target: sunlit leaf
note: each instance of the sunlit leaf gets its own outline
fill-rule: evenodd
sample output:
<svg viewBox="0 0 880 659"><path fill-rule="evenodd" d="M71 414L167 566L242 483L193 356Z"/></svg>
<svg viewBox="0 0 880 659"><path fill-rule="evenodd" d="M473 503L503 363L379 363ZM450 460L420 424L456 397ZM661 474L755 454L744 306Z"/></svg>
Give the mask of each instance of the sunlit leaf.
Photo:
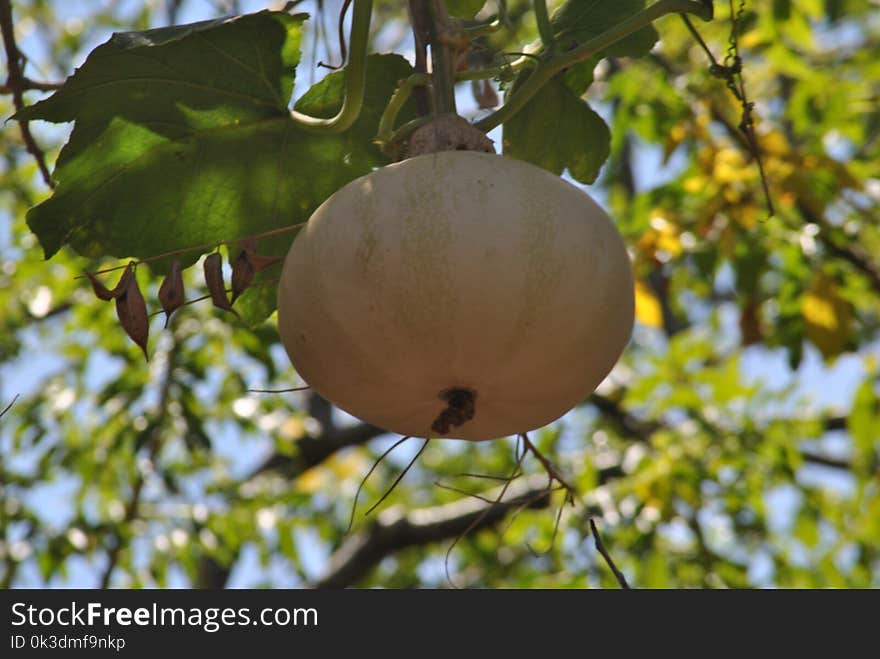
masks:
<svg viewBox="0 0 880 659"><path fill-rule="evenodd" d="M847 344L851 332L852 312L851 305L839 295L835 281L823 273L817 273L803 296L801 309L805 322L805 335L821 352L826 359L830 359L840 354Z"/></svg>
<svg viewBox="0 0 880 659"><path fill-rule="evenodd" d="M649 285L642 280L638 279L635 282L635 311L637 320L642 323L650 327L659 328L663 328L663 317L661 305L657 297Z"/></svg>

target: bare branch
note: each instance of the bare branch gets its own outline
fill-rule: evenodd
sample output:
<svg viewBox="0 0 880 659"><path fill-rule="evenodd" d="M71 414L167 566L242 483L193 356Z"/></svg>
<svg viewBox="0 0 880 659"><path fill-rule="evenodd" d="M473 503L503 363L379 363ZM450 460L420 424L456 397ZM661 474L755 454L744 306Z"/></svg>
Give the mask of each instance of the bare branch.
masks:
<svg viewBox="0 0 880 659"><path fill-rule="evenodd" d="M817 452L802 450L801 455L805 462L815 465L844 470L849 470L852 466L849 461L830 457Z"/></svg>
<svg viewBox="0 0 880 659"><path fill-rule="evenodd" d="M631 589L624 575L616 566L610 555L607 551L603 543L593 518L591 517L589 521L590 528L595 541L596 548L614 574L618 582L622 589Z"/></svg>
<svg viewBox="0 0 880 659"><path fill-rule="evenodd" d="M25 108L23 93L27 88L22 68L25 61L23 54L19 51L15 38L11 4L10 0L0 0L0 27L6 55L8 68L8 74L5 86L12 94L14 106L17 113ZM22 137L28 152L35 158L45 183L51 188L55 186L45 161L45 154L37 144L30 131L27 120L18 120Z"/></svg>
<svg viewBox="0 0 880 659"><path fill-rule="evenodd" d="M510 485L509 498L490 504L471 498L436 507L406 512L397 507L384 512L364 531L348 538L330 560L326 573L310 586L314 588L343 588L355 584L385 557L408 547L421 546L457 537L474 524L474 530L496 526L510 512L526 504L531 509L543 509L550 505L551 491L546 488L546 478L542 475ZM493 499L491 492L486 498Z"/></svg>
<svg viewBox="0 0 880 659"><path fill-rule="evenodd" d="M523 440L527 449L535 456L545 469L550 478L559 482L567 491L570 497L575 497L577 493L576 488L567 482L556 467L539 451L529 439L527 433L522 433L520 436Z"/></svg>
<svg viewBox="0 0 880 659"><path fill-rule="evenodd" d="M0 412L0 418L2 418L12 407L20 395L16 394L12 399Z"/></svg>
<svg viewBox="0 0 880 659"><path fill-rule="evenodd" d="M23 75L17 88L9 84L0 85L0 94L13 94L18 88L22 91L29 91L33 90L42 91L53 91L61 88L64 83L48 82L35 81Z"/></svg>

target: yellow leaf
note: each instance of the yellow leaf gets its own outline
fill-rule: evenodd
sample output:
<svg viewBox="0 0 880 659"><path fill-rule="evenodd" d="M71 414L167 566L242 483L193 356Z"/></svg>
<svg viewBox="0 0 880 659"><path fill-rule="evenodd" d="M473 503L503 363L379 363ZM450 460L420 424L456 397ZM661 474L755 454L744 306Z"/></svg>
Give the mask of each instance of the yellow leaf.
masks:
<svg viewBox="0 0 880 659"><path fill-rule="evenodd" d="M682 253L682 249L678 228L664 216L661 210L653 210L650 220L650 226L640 238L638 244L640 250L649 257L665 262L678 256Z"/></svg>
<svg viewBox="0 0 880 659"><path fill-rule="evenodd" d="M833 279L822 273L818 273L813 279L808 289L802 297L801 312L806 324L806 337L819 349L826 360L835 358L845 347L850 334L850 327L852 320L852 311L849 303L840 297Z"/></svg>
<svg viewBox="0 0 880 659"><path fill-rule="evenodd" d="M679 122L672 127L664 145L663 160L664 164L668 161L672 154L687 137L687 130L685 122Z"/></svg>
<svg viewBox="0 0 880 659"><path fill-rule="evenodd" d="M701 191L705 188L707 181L705 177L701 176L693 176L685 180L683 184L685 191L692 193L696 193Z"/></svg>
<svg viewBox="0 0 880 659"><path fill-rule="evenodd" d="M791 155L791 146L783 132L777 130L773 130L758 136L758 140L761 151L765 157L771 155L783 157Z"/></svg>
<svg viewBox="0 0 880 659"><path fill-rule="evenodd" d="M663 325L662 309L659 301L656 296L647 284L643 280L635 280L635 311L638 321L650 327L661 328Z"/></svg>
<svg viewBox="0 0 880 659"><path fill-rule="evenodd" d="M735 221L741 226L748 229L753 229L758 225L759 221L763 216L761 210L757 206L750 204L737 207L734 217Z"/></svg>
<svg viewBox="0 0 880 659"><path fill-rule="evenodd" d="M753 175L750 167L748 167L742 154L739 150L731 148L719 149L715 156L713 175L713 179L718 182L728 184L751 179Z"/></svg>
<svg viewBox="0 0 880 659"><path fill-rule="evenodd" d="M307 494L313 494L321 489L329 479L329 474L327 469L321 466L316 466L306 471L294 480L294 485L297 491Z"/></svg>
<svg viewBox="0 0 880 659"><path fill-rule="evenodd" d="M764 35L758 30L752 30L741 36L739 44L740 47L746 49L753 49L763 44L764 42Z"/></svg>
<svg viewBox="0 0 880 659"><path fill-rule="evenodd" d="M303 419L295 416L291 416L281 424L278 431L280 435L286 439L298 439L305 435L305 425Z"/></svg>
<svg viewBox="0 0 880 659"><path fill-rule="evenodd" d="M361 451L346 451L331 456L321 464L311 468L302 473L294 482L297 490L307 494L312 494L333 483L338 483L342 480L366 473L368 462Z"/></svg>
<svg viewBox="0 0 880 659"><path fill-rule="evenodd" d="M337 479L342 479L357 476L363 476L369 466L369 461L361 450L350 450L335 454L328 459L325 464L329 467Z"/></svg>

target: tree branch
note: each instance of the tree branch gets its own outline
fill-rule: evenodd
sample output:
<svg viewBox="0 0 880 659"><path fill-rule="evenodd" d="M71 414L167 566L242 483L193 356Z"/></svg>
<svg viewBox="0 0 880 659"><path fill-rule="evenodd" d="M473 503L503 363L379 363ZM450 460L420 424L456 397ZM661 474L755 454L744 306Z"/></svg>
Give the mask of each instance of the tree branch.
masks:
<svg viewBox="0 0 880 659"><path fill-rule="evenodd" d="M864 249L852 242L842 243L833 239L833 227L824 217L816 215L803 203L798 203L797 208L806 221L815 224L820 228L817 237L824 247L832 254L846 261L866 277L875 291L880 294L880 267Z"/></svg>
<svg viewBox="0 0 880 659"><path fill-rule="evenodd" d="M291 479L295 478L309 469L318 465L334 453L342 449L363 444L387 431L369 424L363 423L356 425L326 432L317 437L306 436L296 441L297 450L296 454L291 456L275 453L249 475L246 479L251 479L270 471L275 471Z"/></svg>
<svg viewBox="0 0 880 659"><path fill-rule="evenodd" d="M464 500L449 505L402 514L393 509L380 516L367 531L351 537L332 557L327 572L310 587L339 588L353 584L381 560L394 552L407 547L427 544L459 535L490 505L474 500ZM334 453L348 447L361 445L386 432L378 427L364 423L340 429L327 428L319 437L304 437L298 441L299 452L293 456L275 454L249 475L250 480L273 470L291 479L320 464ZM625 438L646 442L651 435L664 427L660 422L641 419L623 408L619 402L609 397L594 393L589 400L607 420L614 424ZM477 528L489 527L498 523L507 513L533 498L531 508L543 508L549 505L549 499L542 499L541 494L546 492L546 477L542 475L538 480L529 482L526 494L514 483L510 488L510 498L488 513ZM224 588L230 572L229 566L220 566L213 558L205 557L200 563L196 588ZM851 467L847 463L803 450L802 454L806 462L842 469ZM600 469L600 484L623 475L619 464ZM845 417L832 417L824 421L826 430L845 429ZM312 412L324 416L312 403Z"/></svg>
<svg viewBox="0 0 880 659"><path fill-rule="evenodd" d="M0 28L7 60L8 74L4 89L13 96L13 101L16 112L20 112L25 106L23 92L27 89L33 89L38 87L28 87L28 84L36 84L24 77L22 69L25 59L22 53L18 49L15 38L11 4L10 0L0 0ZM32 136L27 120L18 120L22 137L28 152L35 158L45 183L51 188L55 186L45 161L45 155Z"/></svg>
<svg viewBox="0 0 880 659"><path fill-rule="evenodd" d="M605 418L614 424L623 437L641 442L647 442L654 433L666 427L663 423L655 420L643 420L623 408L620 402L609 397L594 393L589 400L602 414ZM801 449L800 453L805 462L845 470L851 469L851 465L848 461L830 458L819 453ZM846 430L846 417L833 416L822 419L824 431ZM701 425L709 425L705 419L700 419Z"/></svg>
<svg viewBox="0 0 880 659"><path fill-rule="evenodd" d="M619 570L605 547L597 528L594 519L590 516L589 524L595 543L596 548L614 575L622 589L631 589L623 573Z"/></svg>
<svg viewBox="0 0 880 659"><path fill-rule="evenodd" d="M488 504L478 499L465 499L441 506L404 512L399 508L393 508L380 515L366 530L348 538L332 556L325 574L312 584L311 588L343 588L355 584L384 558L405 548L425 545L457 537L473 526L473 531L494 526L503 520L507 514L520 508L543 509L549 505L551 492L547 487L546 475L540 475L518 483L512 483L508 489L508 498L498 503L492 502ZM491 492L485 498L493 499Z"/></svg>
<svg viewBox="0 0 880 659"><path fill-rule="evenodd" d="M46 82L36 81L24 76L20 77L20 83L17 88L23 91L29 91L34 90L47 92L60 89L64 83ZM13 86L7 83L0 86L0 94L12 94L17 90Z"/></svg>
<svg viewBox="0 0 880 659"><path fill-rule="evenodd" d="M2 418L12 407L18 398L20 394L16 394L12 399L0 412L0 418Z"/></svg>
<svg viewBox="0 0 880 659"><path fill-rule="evenodd" d="M306 436L296 441L297 451L295 455L274 454L244 479L251 480L269 472L276 472L288 479L293 480L309 469L317 466L336 452L346 448L361 445L378 436L387 432L380 428L364 423L338 429L332 422L332 408L328 402L314 392L309 398L308 406L310 415L321 423L323 431L318 437ZM199 562L194 587L199 588L225 588L235 558L227 565L222 565L212 556L203 556Z"/></svg>

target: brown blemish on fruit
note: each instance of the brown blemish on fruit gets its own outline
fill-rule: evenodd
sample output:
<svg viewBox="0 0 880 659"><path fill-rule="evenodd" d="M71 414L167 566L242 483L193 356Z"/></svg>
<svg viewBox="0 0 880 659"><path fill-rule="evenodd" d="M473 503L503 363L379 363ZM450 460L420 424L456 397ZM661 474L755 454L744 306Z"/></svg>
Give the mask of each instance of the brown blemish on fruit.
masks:
<svg viewBox="0 0 880 659"><path fill-rule="evenodd" d="M449 432L451 428L460 426L475 417L475 406L476 392L470 389L461 387L454 387L440 392L438 397L447 403L447 407L439 414L432 424L431 429L443 436Z"/></svg>

